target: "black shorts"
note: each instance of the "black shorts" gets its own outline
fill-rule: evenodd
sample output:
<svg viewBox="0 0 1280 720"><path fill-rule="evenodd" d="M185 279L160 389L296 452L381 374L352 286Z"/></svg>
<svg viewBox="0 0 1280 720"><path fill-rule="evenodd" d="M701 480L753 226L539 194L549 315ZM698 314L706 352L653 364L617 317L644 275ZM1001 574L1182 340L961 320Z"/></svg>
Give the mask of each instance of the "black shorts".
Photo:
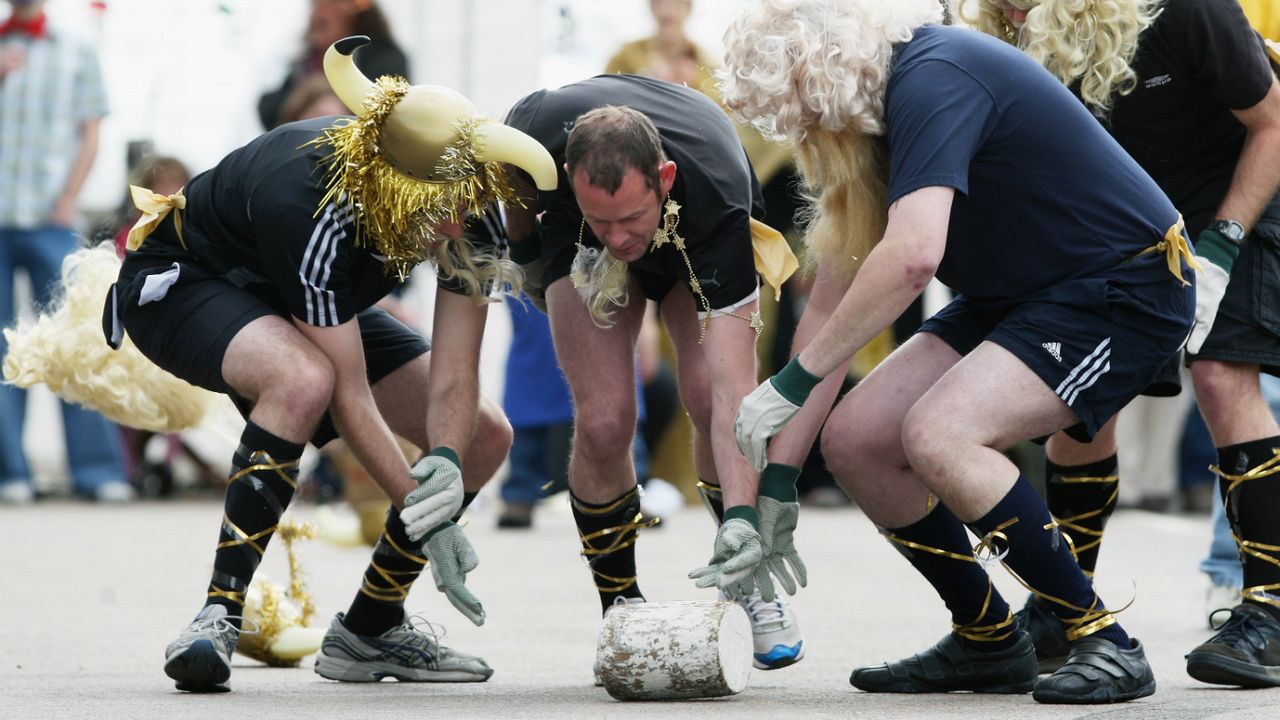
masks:
<svg viewBox="0 0 1280 720"><path fill-rule="evenodd" d="M1275 221L1259 221L1232 268L1231 277L1209 334L1197 355L1186 357L1187 365L1199 359L1205 359L1260 365L1263 372L1280 377L1280 224Z"/></svg>
<svg viewBox="0 0 1280 720"><path fill-rule="evenodd" d="M962 355L966 355L984 341L992 341L1015 355L1076 412L1081 424L1066 430L1075 439L1088 442L1103 424L1151 384L1185 340L1194 314L1194 290L1172 280L1131 286L1111 280L1093 278L1064 283L1014 303L979 302L960 296L921 326L920 331L935 334Z"/></svg>
<svg viewBox="0 0 1280 720"><path fill-rule="evenodd" d="M237 394L223 379L221 370L225 353L233 338L251 321L269 315L290 317L283 305L262 294L239 287L220 276L213 276L182 255L129 253L107 304L114 302L121 324L139 350L156 365L194 385L228 395L246 418L253 403ZM357 313L370 386L408 362L430 351L429 341L376 306ZM139 304L147 287L156 288L166 272L172 273L176 264L178 277L166 288L162 298ZM339 435L327 412L311 441L319 448Z"/></svg>

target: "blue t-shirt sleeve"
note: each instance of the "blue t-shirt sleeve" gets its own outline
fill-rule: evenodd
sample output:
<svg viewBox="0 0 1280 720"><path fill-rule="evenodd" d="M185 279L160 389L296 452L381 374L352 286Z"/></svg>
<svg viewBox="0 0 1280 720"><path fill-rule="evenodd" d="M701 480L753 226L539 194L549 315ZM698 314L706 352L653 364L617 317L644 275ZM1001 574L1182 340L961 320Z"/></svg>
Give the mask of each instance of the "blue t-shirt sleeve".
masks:
<svg viewBox="0 0 1280 720"><path fill-rule="evenodd" d="M988 89L967 72L944 60L924 60L895 72L887 92L885 112L890 158L888 204L918 189L934 186L946 186L968 194L969 166L990 135L997 116L997 107Z"/></svg>

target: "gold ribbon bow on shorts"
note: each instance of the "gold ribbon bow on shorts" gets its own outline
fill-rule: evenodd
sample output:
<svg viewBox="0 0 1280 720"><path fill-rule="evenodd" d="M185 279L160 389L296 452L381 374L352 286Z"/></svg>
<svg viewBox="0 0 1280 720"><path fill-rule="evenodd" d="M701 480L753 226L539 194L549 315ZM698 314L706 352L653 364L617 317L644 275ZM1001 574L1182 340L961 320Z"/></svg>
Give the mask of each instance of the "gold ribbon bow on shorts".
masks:
<svg viewBox="0 0 1280 720"><path fill-rule="evenodd" d="M186 200L181 189L172 195L161 195L146 188L130 185L131 196L135 206L143 213L128 233L126 247L130 251L136 250L170 212L174 210L174 225L181 242L182 240L181 210L185 209Z"/></svg>

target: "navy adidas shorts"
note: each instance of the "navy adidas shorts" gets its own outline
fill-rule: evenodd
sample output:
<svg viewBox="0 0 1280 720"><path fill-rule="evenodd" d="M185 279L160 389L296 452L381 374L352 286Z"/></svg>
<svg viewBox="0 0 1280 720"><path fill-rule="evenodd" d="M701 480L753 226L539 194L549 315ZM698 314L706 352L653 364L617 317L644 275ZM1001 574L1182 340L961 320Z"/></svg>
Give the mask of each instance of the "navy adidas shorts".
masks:
<svg viewBox="0 0 1280 720"><path fill-rule="evenodd" d="M108 309L114 301L120 323L139 350L156 365L194 385L228 395L247 419L253 402L238 395L223 379L221 369L225 353L233 338L251 321L269 315L290 317L282 305L235 285L220 276L211 275L182 256L129 252L117 283L107 299ZM430 349L429 341L376 306L357 313L365 356L367 377L371 385ZM138 304L147 277L170 269L175 261L181 266L177 282L170 287L161 300ZM311 441L318 448L339 436L327 412ZM104 328L110 337L109 323L104 322Z"/></svg>
<svg viewBox="0 0 1280 720"><path fill-rule="evenodd" d="M962 355L966 355L984 341L991 341L1010 351L1074 410L1081 422L1067 431L1076 440L1089 441L1100 427L1134 398L1150 386L1183 343L1189 331L1194 313L1194 289L1172 280L1132 286L1099 277L1066 282L1016 302L980 302L960 296L922 325L919 331L935 334Z"/></svg>

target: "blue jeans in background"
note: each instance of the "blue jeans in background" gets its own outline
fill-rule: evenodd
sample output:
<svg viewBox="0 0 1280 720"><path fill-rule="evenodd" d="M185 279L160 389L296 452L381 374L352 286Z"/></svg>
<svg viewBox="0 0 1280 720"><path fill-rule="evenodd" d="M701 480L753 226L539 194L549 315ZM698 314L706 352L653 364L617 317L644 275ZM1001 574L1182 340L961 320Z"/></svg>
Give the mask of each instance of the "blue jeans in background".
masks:
<svg viewBox="0 0 1280 720"><path fill-rule="evenodd" d="M35 229L0 228L0 324L7 328L15 323L14 277L17 270L25 270L30 279L35 307L42 308L49 304L60 281L60 272L63 259L78 247L78 235L69 228L49 226ZM98 413L60 401L67 451L68 465L75 492L91 496L100 484L124 480L123 454L117 429ZM26 406L26 390L10 385L0 385L0 484L11 482L31 482L30 471L22 443ZM8 353L7 343L0 337L0 354Z"/></svg>

